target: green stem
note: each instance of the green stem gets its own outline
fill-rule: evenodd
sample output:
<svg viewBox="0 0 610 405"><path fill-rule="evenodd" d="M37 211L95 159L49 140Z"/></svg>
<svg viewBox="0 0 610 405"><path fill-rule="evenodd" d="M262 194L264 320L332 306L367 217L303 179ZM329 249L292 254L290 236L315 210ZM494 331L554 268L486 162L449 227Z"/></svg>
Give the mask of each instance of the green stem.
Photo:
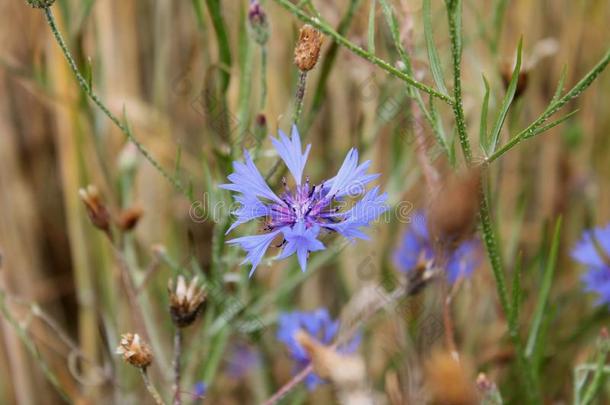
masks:
<svg viewBox="0 0 610 405"><path fill-rule="evenodd" d="M174 339L174 359L173 363L174 371L174 382L173 389L174 393L173 402L174 405L181 405L181 366L182 344L183 336L181 327L177 327L175 332Z"/></svg>
<svg viewBox="0 0 610 405"><path fill-rule="evenodd" d="M462 102L461 75L461 57L462 53L461 44L461 33L458 27L461 23L461 0L446 0L451 48L454 79L454 102L452 105L454 111L459 139L466 163L469 164L472 162L472 153L466 128L465 117Z"/></svg>
<svg viewBox="0 0 610 405"><path fill-rule="evenodd" d="M340 45L351 51L353 53L374 64L389 73L422 91L440 99L450 105L454 104L452 98L447 95L443 94L424 84L418 81L411 76L396 68L389 63L379 58L353 43L341 35L326 23L318 18L311 17L288 0L275 0L276 2L289 11L302 21L311 25L327 36L330 37Z"/></svg>
<svg viewBox="0 0 610 405"><path fill-rule="evenodd" d="M267 48L264 44L261 47L261 95L260 106L261 112L265 108L267 97L267 65L268 55Z"/></svg>
<svg viewBox="0 0 610 405"><path fill-rule="evenodd" d="M124 124L113 114L93 91L86 80L80 72L62 36L57 27L56 22L51 9L47 7L44 11L48 24L71 69L76 78L78 83L81 88L87 95L100 109L123 133L129 141L133 143L149 163L181 193L188 197L187 191L180 183L177 179L172 176L154 159L150 153L133 135L127 124Z"/></svg>

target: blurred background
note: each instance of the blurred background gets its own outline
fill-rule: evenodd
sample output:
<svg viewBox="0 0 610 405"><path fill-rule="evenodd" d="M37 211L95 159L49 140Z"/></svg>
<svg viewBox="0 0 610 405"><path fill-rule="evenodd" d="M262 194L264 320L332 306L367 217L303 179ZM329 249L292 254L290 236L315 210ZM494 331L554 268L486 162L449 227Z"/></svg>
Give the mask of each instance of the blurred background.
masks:
<svg viewBox="0 0 610 405"><path fill-rule="evenodd" d="M204 273L218 282L219 293L211 295L203 318L186 332L184 391L194 392L201 380L208 385L204 403L260 403L290 378L292 363L273 335L278 312L294 309L309 310L324 306L336 317L363 286L397 272L392 257L411 212L425 204L426 191L417 159L404 84L326 38L318 65L309 73L301 123L303 136L313 145L306 172L316 181L333 176L352 145L372 162L396 215L371 228L371 241L325 251L314 257L307 275L301 275L295 260L263 262L252 281L247 279L248 266L239 266L244 253L223 243L231 196L219 189L244 146L255 151L256 163L265 174L277 159L266 135L289 129L298 75L292 56L301 22L272 0L261 2L270 24L266 77L268 96L262 105L261 49L247 27L248 1L182 1L58 0L51 9L80 69L112 112L127 119L134 134L161 166L178 179L192 201L179 192L127 142L123 134L83 95L41 12L18 0L0 2L0 279L3 316L0 327L0 403L49 404L65 402L48 380L51 376L75 403L141 403L145 391L137 374L113 354L121 333L139 329L132 312L143 312L155 356L152 378L162 392L171 390L171 324L167 312L166 280L180 272ZM605 72L570 108L580 111L563 125L519 146L494 163L492 171L493 208L508 279L520 262L524 297L520 321L528 325L535 306L555 220L563 218L559 258L543 328L544 350L539 366L545 402L568 403L573 395L573 367L593 359L598 330L609 322L607 308L595 306L580 284L581 270L568 254L584 229L610 221L610 100L610 75ZM501 138L503 142L538 117L552 97L563 68L567 66L566 86L571 87L603 56L610 42L610 3L605 0L488 1L463 0L463 99L476 158L483 156L476 136L484 90L482 73L491 85L490 111L496 112L506 89L503 78L510 74L519 37L524 40L524 81ZM432 286L417 298L417 309L405 313L384 312L366 325L360 352L367 365L367 374L382 403L424 403L426 357L442 329L439 286ZM477 372L483 371L498 385L507 402L521 403L516 364L485 252L481 249L482 264L454 298L453 317L459 350ZM367 45L371 0L312 1L325 20L356 44ZM424 41L421 0L392 0L404 42L412 57L416 76L425 83L432 83ZM114 246L89 220L78 189L94 183L115 220L141 215L134 228L116 233ZM450 54L445 7L442 1L431 2L435 38L450 87ZM399 60L378 2L374 13L376 54L394 65ZM301 387L285 403L335 403L329 385L309 394ZM427 154L443 174L452 169L424 122ZM138 311L132 308L120 281L121 267L128 267L138 286ZM236 329L233 321L255 316L261 327L246 331ZM453 130L451 109L436 103L450 138ZM215 297L230 297L244 304L227 319L227 302ZM455 142L457 168L462 165L459 145ZM193 210L193 201L203 203L204 214ZM216 3L223 21L211 17Z"/></svg>

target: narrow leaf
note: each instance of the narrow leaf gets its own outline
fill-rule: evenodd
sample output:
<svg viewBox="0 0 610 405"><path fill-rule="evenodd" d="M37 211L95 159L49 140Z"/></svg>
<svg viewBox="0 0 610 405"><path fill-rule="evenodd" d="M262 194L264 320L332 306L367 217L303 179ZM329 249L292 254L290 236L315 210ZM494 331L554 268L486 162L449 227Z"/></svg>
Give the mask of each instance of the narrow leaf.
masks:
<svg viewBox="0 0 610 405"><path fill-rule="evenodd" d="M510 107L514 98L520 73L522 56L522 39L518 43L517 59L510 83L507 90L501 107L490 136L490 147L487 154L493 153L497 147L501 131Z"/></svg>
<svg viewBox="0 0 610 405"><path fill-rule="evenodd" d="M545 314L545 308L550 292L552 282L557 260L560 238L562 220L561 217L557 220L555 227L550 251L548 257L541 287L538 293L538 299L534 314L532 323L526 346L525 352L526 358L532 358L535 352L538 348L537 346L540 328Z"/></svg>
<svg viewBox="0 0 610 405"><path fill-rule="evenodd" d="M565 81L567 74L567 67L565 64L562 69L556 90L552 99L551 104L555 103L561 96L562 92L563 94Z"/></svg>
<svg viewBox="0 0 610 405"><path fill-rule="evenodd" d="M368 31L368 50L371 54L375 54L375 25L376 17L375 19L376 9L376 0L372 0L369 12Z"/></svg>
<svg viewBox="0 0 610 405"><path fill-rule="evenodd" d="M509 316L509 324L516 325L518 321L520 311L522 294L521 280L522 266L522 258L520 253L516 262L513 275L512 286L512 299L510 311Z"/></svg>
<svg viewBox="0 0 610 405"><path fill-rule="evenodd" d="M434 79L438 90L444 94L448 94L448 92L444 82L442 68L438 52L434 40L431 13L431 0L424 0L423 5L423 16L424 32L430 67Z"/></svg>
<svg viewBox="0 0 610 405"><path fill-rule="evenodd" d="M488 81L484 75L482 76L485 88L485 92L483 101L482 105L480 121L479 141L481 146L484 151L488 150L489 146L487 136L487 129L488 111L490 91L490 87Z"/></svg>
<svg viewBox="0 0 610 405"><path fill-rule="evenodd" d="M529 134L525 134L523 138L524 139L530 138L534 136L538 135L551 129L554 127L559 125L570 118L578 112L579 110L577 109L554 121L537 129L533 132Z"/></svg>

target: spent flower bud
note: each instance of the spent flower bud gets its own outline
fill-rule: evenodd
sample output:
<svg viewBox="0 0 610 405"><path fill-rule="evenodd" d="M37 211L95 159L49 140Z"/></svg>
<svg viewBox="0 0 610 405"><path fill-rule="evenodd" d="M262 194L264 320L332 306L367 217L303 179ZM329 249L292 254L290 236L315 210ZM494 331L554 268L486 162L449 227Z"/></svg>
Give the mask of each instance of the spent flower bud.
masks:
<svg viewBox="0 0 610 405"><path fill-rule="evenodd" d="M150 347L138 334L126 333L121 336L120 345L116 348L116 353L122 356L123 360L136 367L145 368L149 366L152 362L153 356Z"/></svg>
<svg viewBox="0 0 610 405"><path fill-rule="evenodd" d="M143 210L140 206L135 206L129 208L122 212L116 222L118 227L123 231L128 231L132 230L136 226L143 214Z"/></svg>
<svg viewBox="0 0 610 405"><path fill-rule="evenodd" d="M190 325L195 321L200 310L202 309L206 296L204 288L198 285L198 277L194 277L187 286L184 276L178 276L175 289L173 279L168 280L168 290L170 297L170 313L173 321L176 326L182 328Z"/></svg>
<svg viewBox="0 0 610 405"><path fill-rule="evenodd" d="M94 185L90 185L85 188L81 188L79 191L79 195L85 206L88 216L95 227L106 232L109 232L110 215L105 205L100 196L99 191Z"/></svg>
<svg viewBox="0 0 610 405"><path fill-rule="evenodd" d="M322 34L310 25L306 24L301 29L299 33L299 37L295 48L294 61L299 69L304 72L311 70L316 64L319 58L320 51L324 38Z"/></svg>

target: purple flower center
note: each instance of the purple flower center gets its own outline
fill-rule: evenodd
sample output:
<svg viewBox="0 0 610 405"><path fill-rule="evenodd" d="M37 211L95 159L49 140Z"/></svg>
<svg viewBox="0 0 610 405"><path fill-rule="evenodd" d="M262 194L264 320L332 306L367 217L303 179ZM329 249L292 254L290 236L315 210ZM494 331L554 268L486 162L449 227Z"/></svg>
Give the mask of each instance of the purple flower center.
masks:
<svg viewBox="0 0 610 405"><path fill-rule="evenodd" d="M267 227L268 230L273 230L287 226L293 227L297 223L303 223L307 230L316 224L322 226L325 224L337 222L338 218L335 215L339 208L331 208L334 198L328 195L327 189L320 185L315 185L311 186L308 178L304 185L296 186L294 191L289 189L284 178L283 182L286 191L281 197L283 204L275 203L271 206L271 211L270 220Z"/></svg>

